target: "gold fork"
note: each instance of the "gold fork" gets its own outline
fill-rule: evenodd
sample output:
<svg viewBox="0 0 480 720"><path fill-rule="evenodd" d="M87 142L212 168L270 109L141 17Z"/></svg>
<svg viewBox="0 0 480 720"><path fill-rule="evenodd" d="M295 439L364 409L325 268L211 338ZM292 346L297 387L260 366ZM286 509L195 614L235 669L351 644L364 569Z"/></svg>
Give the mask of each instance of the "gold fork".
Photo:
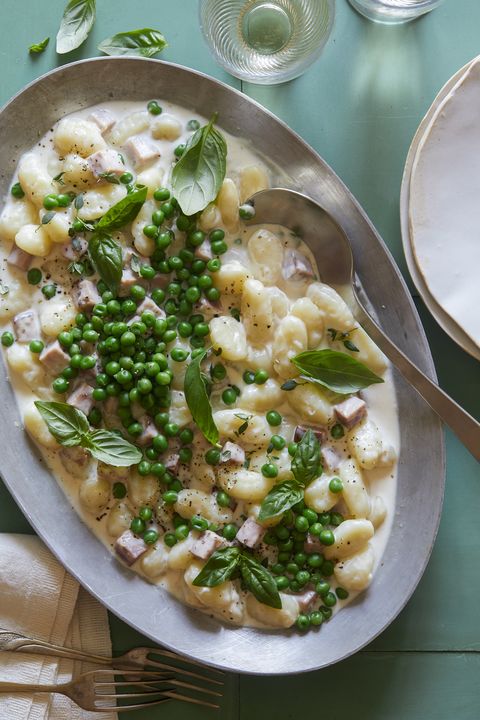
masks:
<svg viewBox="0 0 480 720"><path fill-rule="evenodd" d="M153 706L172 699L217 709L220 705L197 698L185 691L206 692L203 688L168 677L163 673L137 670L137 680L130 681L113 679L118 676L123 676L123 671L108 669L101 669L85 673L70 682L50 685L4 682L0 682L0 693L59 693L68 697L84 710L100 712L120 712ZM119 700L129 700L129 705L119 704ZM183 693L175 692L176 687L183 688ZM210 694L221 695L210 690Z"/></svg>
<svg viewBox="0 0 480 720"><path fill-rule="evenodd" d="M134 648L119 656L112 658L88 653L72 648L60 646L41 640L30 638L21 634L0 628L0 650L47 655L94 663L102 665L107 665L115 669L127 670L132 669L144 669L148 667L203 681L215 685L222 686L223 682L219 679L214 679L208 674L197 672L187 668L191 666L202 669L208 673L213 673L219 678L225 674L221 671L213 668L207 667L196 661L182 657L170 651L161 648L141 647ZM164 658L163 662L154 659L152 655ZM188 666L186 668L174 663L178 662Z"/></svg>

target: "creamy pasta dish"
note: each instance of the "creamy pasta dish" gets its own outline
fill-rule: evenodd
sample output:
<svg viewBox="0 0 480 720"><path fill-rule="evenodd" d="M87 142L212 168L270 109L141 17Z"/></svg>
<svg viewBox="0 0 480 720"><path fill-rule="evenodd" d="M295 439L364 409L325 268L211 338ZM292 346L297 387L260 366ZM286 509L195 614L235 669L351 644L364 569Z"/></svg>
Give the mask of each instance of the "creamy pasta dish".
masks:
<svg viewBox="0 0 480 720"><path fill-rule="evenodd" d="M394 388L385 358L354 319L341 295L323 282L311 251L290 229L255 224L254 208L245 201L271 184L272 171L244 141L219 131L215 115L209 121L163 101L145 102L105 103L62 118L21 158L0 215L1 265L0 304L1 339L10 381L16 393L24 426L79 514L117 559L190 606L233 624L272 628L317 629L355 595L369 586L387 540L394 507L398 431Z"/></svg>

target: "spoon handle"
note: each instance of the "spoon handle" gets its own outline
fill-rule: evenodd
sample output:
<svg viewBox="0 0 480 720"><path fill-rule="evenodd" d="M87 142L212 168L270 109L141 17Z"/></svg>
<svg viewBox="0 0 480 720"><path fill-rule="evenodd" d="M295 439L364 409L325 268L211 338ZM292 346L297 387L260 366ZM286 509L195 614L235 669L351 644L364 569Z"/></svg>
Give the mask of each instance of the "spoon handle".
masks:
<svg viewBox="0 0 480 720"><path fill-rule="evenodd" d="M367 333L408 382L412 385L428 404L450 428L465 446L477 461L480 461L480 424L451 398L436 384L425 375L388 337L366 312L362 306L358 303L361 314L361 323Z"/></svg>

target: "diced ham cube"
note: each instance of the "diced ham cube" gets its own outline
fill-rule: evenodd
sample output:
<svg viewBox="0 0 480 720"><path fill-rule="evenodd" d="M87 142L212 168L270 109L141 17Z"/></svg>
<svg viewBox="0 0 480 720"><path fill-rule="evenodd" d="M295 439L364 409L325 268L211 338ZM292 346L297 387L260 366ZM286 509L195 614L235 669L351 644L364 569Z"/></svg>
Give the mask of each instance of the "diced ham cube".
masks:
<svg viewBox="0 0 480 720"><path fill-rule="evenodd" d="M153 314L158 318L165 318L166 316L164 310L159 307L151 298L147 297L142 301L142 303L137 307L137 311L140 316L144 312L149 312Z"/></svg>
<svg viewBox="0 0 480 720"><path fill-rule="evenodd" d="M79 282L73 289L72 293L76 304L80 310L91 310L96 304L101 303L101 297L94 283L90 280L84 279Z"/></svg>
<svg viewBox="0 0 480 720"><path fill-rule="evenodd" d="M321 554L324 546L320 542L319 538L315 536L308 532L306 539L304 543L304 550L306 554L314 554L318 553Z"/></svg>
<svg viewBox="0 0 480 720"><path fill-rule="evenodd" d="M114 547L116 553L126 564L130 566L142 555L147 551L148 547L141 538L137 538L130 530L126 530L115 542Z"/></svg>
<svg viewBox="0 0 480 720"><path fill-rule="evenodd" d="M94 153L87 158L87 162L94 176L98 178L105 174L120 176L125 172L125 166L122 162L119 153L111 149L106 149Z"/></svg>
<svg viewBox="0 0 480 720"><path fill-rule="evenodd" d="M130 156L135 167L142 166L160 157L160 153L157 147L148 140L140 136L136 136L131 138L125 143L124 147Z"/></svg>
<svg viewBox="0 0 480 720"><path fill-rule="evenodd" d="M144 285L145 283L139 279L138 275L137 275L129 268L124 268L122 273L122 277L119 286L118 290L118 294L121 298L129 295L132 286L138 284Z"/></svg>
<svg viewBox="0 0 480 720"><path fill-rule="evenodd" d="M180 457L178 453L169 453L164 460L164 464L166 469L171 473L176 475L178 471L180 463Z"/></svg>
<svg viewBox="0 0 480 720"><path fill-rule="evenodd" d="M350 429L360 422L366 415L366 402L355 396L353 396L339 404L334 406L334 410L336 418L342 425L348 429Z"/></svg>
<svg viewBox="0 0 480 720"><path fill-rule="evenodd" d="M170 276L167 274L157 274L150 282L150 286L152 290L160 288L161 289L165 289L169 285L170 281Z"/></svg>
<svg viewBox="0 0 480 720"><path fill-rule="evenodd" d="M100 130L101 134L103 134L113 127L115 123L115 117L108 110L99 108L95 110L88 116L88 120L95 123Z"/></svg>
<svg viewBox="0 0 480 720"><path fill-rule="evenodd" d="M287 250L285 254L282 269L282 273L285 280L289 280L298 281L310 279L315 277L312 266L308 259L303 254L296 250Z"/></svg>
<svg viewBox="0 0 480 720"><path fill-rule="evenodd" d="M39 359L51 374L58 374L70 363L70 357L63 349L57 340L45 347L39 355Z"/></svg>
<svg viewBox="0 0 480 720"><path fill-rule="evenodd" d="M153 423L147 422L144 426L143 432L137 437L136 441L140 446L145 446L151 443L154 437L158 436L158 431Z"/></svg>
<svg viewBox="0 0 480 720"><path fill-rule="evenodd" d="M309 611L316 600L317 596L315 591L312 590L308 591L308 590L300 594L295 594L294 596L297 600L299 606L299 610L303 613Z"/></svg>
<svg viewBox="0 0 480 720"><path fill-rule="evenodd" d="M213 258L213 253L210 242L207 238L201 245L197 246L194 252L195 257L203 260L207 262Z"/></svg>
<svg viewBox="0 0 480 720"><path fill-rule="evenodd" d="M202 534L193 544L191 548L191 553L200 559L205 560L211 556L214 551L223 546L227 545L225 539L221 537L214 532L206 529Z"/></svg>
<svg viewBox="0 0 480 720"><path fill-rule="evenodd" d="M327 432L326 428L311 428L299 425L297 425L294 432L294 442L299 442L303 437L307 430L312 430L314 434L317 438L320 443L324 442L327 436Z"/></svg>
<svg viewBox="0 0 480 720"><path fill-rule="evenodd" d="M73 406L87 415L88 415L94 405L94 401L92 395L93 391L93 387L92 387L86 383L82 383L71 393L67 399L67 403Z"/></svg>
<svg viewBox="0 0 480 720"><path fill-rule="evenodd" d="M74 237L71 242L69 242L61 246L61 250L62 254L65 258L69 260L74 261L86 252L88 247L88 242L83 238L78 237Z"/></svg>
<svg viewBox="0 0 480 720"><path fill-rule="evenodd" d="M236 536L237 541L250 548L254 548L261 540L265 532L265 528L258 524L253 518L249 517L241 526Z"/></svg>
<svg viewBox="0 0 480 720"><path fill-rule="evenodd" d="M211 318L217 315L221 314L222 310L220 303L216 302L209 301L206 297L202 296L199 301L195 305L195 309L198 313L203 315L208 318Z"/></svg>
<svg viewBox="0 0 480 720"><path fill-rule="evenodd" d="M322 462L324 469L331 471L335 471L338 467L341 459L339 455L334 448L328 445L323 445L321 449Z"/></svg>
<svg viewBox="0 0 480 720"><path fill-rule="evenodd" d="M6 259L7 263L20 269L24 271L28 270L30 266L33 259L33 255L23 250L14 244L9 254Z"/></svg>
<svg viewBox="0 0 480 720"><path fill-rule="evenodd" d="M244 449L237 444L230 441L227 441L223 446L220 458L220 463L232 463L240 465L243 465L245 461L245 453Z"/></svg>
<svg viewBox="0 0 480 720"><path fill-rule="evenodd" d="M13 319L13 324L16 340L19 342L29 342L33 340L38 340L41 336L41 330L38 316L35 310L26 310L16 315Z"/></svg>
<svg viewBox="0 0 480 720"><path fill-rule="evenodd" d="M72 473L73 466L76 466L75 469L85 467L91 458L90 454L83 448L76 446L78 447L62 447L59 452L60 459L65 468Z"/></svg>

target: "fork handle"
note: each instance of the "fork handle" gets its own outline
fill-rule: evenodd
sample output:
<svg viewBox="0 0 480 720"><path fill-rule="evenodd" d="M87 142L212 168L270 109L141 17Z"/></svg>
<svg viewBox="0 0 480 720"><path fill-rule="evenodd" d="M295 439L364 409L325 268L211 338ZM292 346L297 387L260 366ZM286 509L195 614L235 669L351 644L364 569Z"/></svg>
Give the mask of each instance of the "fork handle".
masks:
<svg viewBox="0 0 480 720"><path fill-rule="evenodd" d="M451 429L478 462L480 459L480 424L428 377L396 346L366 312L357 299L360 311L357 316L365 330L372 339L404 377L409 382L428 404Z"/></svg>
<svg viewBox="0 0 480 720"><path fill-rule="evenodd" d="M30 638L21 634L0 628L0 650L25 653L30 653L48 656L60 657L75 660L87 661L105 665L111 665L111 659L103 656L86 653L82 651L71 648L62 647L46 641Z"/></svg>
<svg viewBox="0 0 480 720"><path fill-rule="evenodd" d="M21 683L14 683L3 681L0 684L0 693L57 693L66 695L67 694L62 688L66 688L66 684L52 685Z"/></svg>

